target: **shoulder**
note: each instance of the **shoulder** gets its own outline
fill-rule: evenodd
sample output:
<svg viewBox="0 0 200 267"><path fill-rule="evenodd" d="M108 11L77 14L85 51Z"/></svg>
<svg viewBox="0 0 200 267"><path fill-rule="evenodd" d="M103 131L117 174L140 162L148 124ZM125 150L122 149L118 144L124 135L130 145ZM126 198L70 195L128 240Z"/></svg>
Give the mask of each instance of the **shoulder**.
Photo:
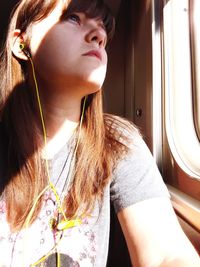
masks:
<svg viewBox="0 0 200 267"><path fill-rule="evenodd" d="M104 114L104 120L107 126L111 127L114 130L120 130L124 132L125 131L127 131L127 134L133 132L133 131L139 133L139 131L136 125L129 120L123 117L121 117L116 115L105 113Z"/></svg>
<svg viewBox="0 0 200 267"><path fill-rule="evenodd" d="M131 148L133 144L139 142L137 141L142 139L142 136L137 126L133 123L125 118L110 114L104 114L104 120L106 127L106 128L110 135L114 135L112 136L118 141L129 148Z"/></svg>
<svg viewBox="0 0 200 267"><path fill-rule="evenodd" d="M110 126L115 132L117 131L122 141L128 149L127 148L127 153L123 155L116 166L114 170L112 179L110 187L111 199L117 212L131 205L144 200L154 198L166 196L169 197L169 194L158 169L155 161L148 147L144 141L137 127L133 124L124 119L115 116L111 118Z"/></svg>

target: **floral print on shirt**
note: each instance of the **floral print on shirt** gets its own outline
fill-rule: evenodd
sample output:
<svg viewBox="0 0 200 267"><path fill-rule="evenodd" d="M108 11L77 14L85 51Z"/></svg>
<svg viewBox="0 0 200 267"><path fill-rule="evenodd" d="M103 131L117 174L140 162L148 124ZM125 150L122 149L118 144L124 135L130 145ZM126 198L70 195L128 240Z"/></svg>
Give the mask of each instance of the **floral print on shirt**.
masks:
<svg viewBox="0 0 200 267"><path fill-rule="evenodd" d="M97 243L95 230L94 226L98 216L93 216L83 219L81 225L67 229L62 232L62 236L57 246L57 250L51 249L55 247L55 237L52 229L50 225L50 222L56 211L54 195L48 191L45 195L43 206L38 216L32 225L28 229L24 229L16 233L11 233L6 218L6 206L3 199L0 200L0 250L4 256L0 258L0 267L18 267L41 266L55 267L55 264L57 256L56 252L59 252L61 267L87 267L94 266L97 252ZM49 255L40 263L36 264L44 255Z"/></svg>

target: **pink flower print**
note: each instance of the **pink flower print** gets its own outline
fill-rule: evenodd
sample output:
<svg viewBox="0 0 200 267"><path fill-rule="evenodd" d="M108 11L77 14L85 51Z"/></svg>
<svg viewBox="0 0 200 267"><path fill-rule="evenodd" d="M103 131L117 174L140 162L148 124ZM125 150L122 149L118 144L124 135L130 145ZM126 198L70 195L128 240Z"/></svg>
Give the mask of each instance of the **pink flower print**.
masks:
<svg viewBox="0 0 200 267"><path fill-rule="evenodd" d="M0 213L6 213L6 205L5 201L0 201Z"/></svg>

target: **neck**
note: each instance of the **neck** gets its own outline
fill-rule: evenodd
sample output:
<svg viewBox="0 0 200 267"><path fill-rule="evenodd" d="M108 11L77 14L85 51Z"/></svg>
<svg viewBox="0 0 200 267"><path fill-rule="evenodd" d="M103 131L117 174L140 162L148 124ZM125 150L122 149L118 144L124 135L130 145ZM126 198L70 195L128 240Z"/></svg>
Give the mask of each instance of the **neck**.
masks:
<svg viewBox="0 0 200 267"><path fill-rule="evenodd" d="M50 83L50 81L41 79L37 73L37 83L36 85L32 74L29 80L31 87L36 89L38 84L38 88L40 97L39 101L41 102L43 116L44 120L46 135L46 143L43 148L44 157L51 158L64 146L69 139L73 134L79 123L81 111L81 101L83 97L83 89L74 87L74 84L66 83L62 81L58 82L58 78L56 83L52 79ZM41 116L39 112L39 124L41 121ZM29 71L32 72L32 69ZM35 100L38 102L38 99ZM42 133L43 136L43 130Z"/></svg>
<svg viewBox="0 0 200 267"><path fill-rule="evenodd" d="M79 123L80 118L81 100L80 98L71 97L70 95L62 94L57 91L53 94L48 91L48 96L45 96L45 94L41 94L41 101L44 119L47 141L46 145L43 150L43 154L45 158L52 158L67 142L73 134Z"/></svg>

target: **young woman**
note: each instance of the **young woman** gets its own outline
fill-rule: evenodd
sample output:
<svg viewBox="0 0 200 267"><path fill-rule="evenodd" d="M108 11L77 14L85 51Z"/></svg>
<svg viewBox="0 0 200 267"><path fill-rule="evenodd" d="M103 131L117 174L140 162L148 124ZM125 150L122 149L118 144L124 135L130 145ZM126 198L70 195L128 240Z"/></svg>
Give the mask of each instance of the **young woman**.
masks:
<svg viewBox="0 0 200 267"><path fill-rule="evenodd" d="M168 193L154 162L137 129L125 120L114 116L103 114L102 105L101 88L105 77L107 62L106 45L112 35L114 27L114 20L104 3L100 0L74 0L70 1L54 0L22 0L13 13L1 62L0 147L0 187L1 191L0 204L0 267L55 266L69 267L76 266L106 266L108 248L110 215L110 198L114 206L126 238L131 258L134 266L200 266L197 254L181 230L171 206Z"/></svg>

